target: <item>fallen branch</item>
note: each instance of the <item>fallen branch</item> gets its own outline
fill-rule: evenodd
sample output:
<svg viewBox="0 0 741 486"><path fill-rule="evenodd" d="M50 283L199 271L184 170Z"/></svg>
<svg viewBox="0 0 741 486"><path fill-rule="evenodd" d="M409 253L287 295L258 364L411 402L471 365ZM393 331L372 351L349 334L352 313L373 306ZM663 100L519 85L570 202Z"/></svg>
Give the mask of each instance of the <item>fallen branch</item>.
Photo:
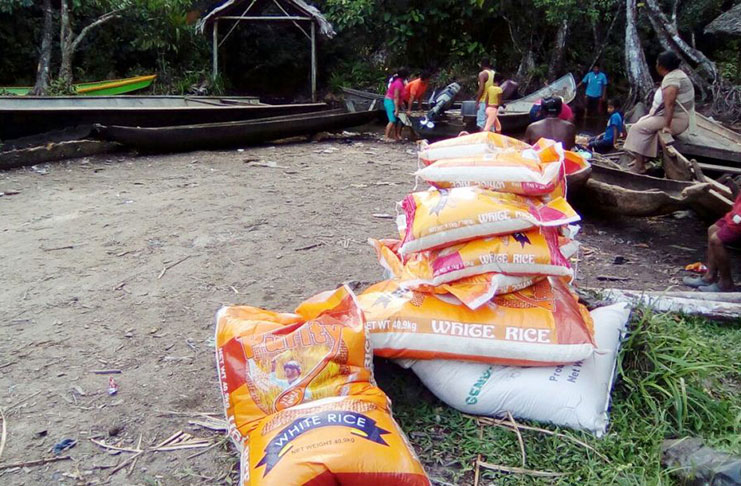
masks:
<svg viewBox="0 0 741 486"><path fill-rule="evenodd" d="M524 443L524 441L520 432L518 424L515 420L511 413L512 412L507 411L507 415L512 427L516 434L520 448L521 452L522 460L522 468L526 467L526 453Z"/></svg>
<svg viewBox="0 0 741 486"><path fill-rule="evenodd" d="M607 463L611 462L608 457L596 450L595 448L584 442L571 436L561 433L552 431L538 427L530 426L519 423L518 427L523 430L536 431L548 435L560 437L576 443L593 452L601 458ZM499 426L512 430L511 424L507 421L490 417L483 417L468 415L464 415L470 418L477 420L480 424Z"/></svg>
<svg viewBox="0 0 741 486"><path fill-rule="evenodd" d="M107 443L101 440L101 441L95 440L97 439L90 438L90 441L99 446L103 448L119 452L124 452L137 453L144 452L140 448L134 449L116 446Z"/></svg>
<svg viewBox="0 0 741 486"><path fill-rule="evenodd" d="M163 277L167 270L168 270L185 261L190 258L193 255L189 255L169 265L165 266L157 278L160 279Z"/></svg>
<svg viewBox="0 0 741 486"><path fill-rule="evenodd" d="M616 289L605 289L602 293L603 298L610 302L629 302L635 306L644 306L656 312L673 312L691 315L696 315L711 319L722 320L737 320L741 315L741 303L735 302L704 300L698 298L694 295L690 297L669 296L660 294L650 294L644 291L636 291Z"/></svg>
<svg viewBox="0 0 741 486"><path fill-rule="evenodd" d="M74 246L70 245L66 246L50 248L40 248L44 251L48 251L46 252L53 251L69 249L74 249Z"/></svg>
<svg viewBox="0 0 741 486"><path fill-rule="evenodd" d="M564 473L551 472L545 471L533 470L517 467L513 467L488 463L483 461L478 461L478 463L481 467L495 471L503 472L513 474L521 474L536 477L561 477L567 475Z"/></svg>
<svg viewBox="0 0 741 486"><path fill-rule="evenodd" d="M7 412L20 405L35 397L42 393L42 391L37 391L31 395L9 406L4 410Z"/></svg>
<svg viewBox="0 0 741 486"><path fill-rule="evenodd" d="M54 457L43 459L15 463L5 464L0 465L0 470L15 468L29 467L41 465L48 463L66 460L70 460L72 456L64 456L60 457Z"/></svg>
<svg viewBox="0 0 741 486"><path fill-rule="evenodd" d="M123 370L117 369L108 369L106 370L90 370L91 373L96 374L102 375L113 374L121 374Z"/></svg>
<svg viewBox="0 0 741 486"><path fill-rule="evenodd" d="M7 420L5 416L2 408L0 408L0 418L2 421L2 428L0 434L0 456L1 458L5 446L7 434L6 422Z"/></svg>

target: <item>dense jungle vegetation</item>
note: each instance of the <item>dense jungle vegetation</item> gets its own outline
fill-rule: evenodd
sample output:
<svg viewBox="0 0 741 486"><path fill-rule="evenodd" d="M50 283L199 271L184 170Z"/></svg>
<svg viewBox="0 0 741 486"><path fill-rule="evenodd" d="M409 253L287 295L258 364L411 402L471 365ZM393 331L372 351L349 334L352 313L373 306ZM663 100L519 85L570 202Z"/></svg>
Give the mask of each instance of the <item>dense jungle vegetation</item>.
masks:
<svg viewBox="0 0 741 486"><path fill-rule="evenodd" d="M481 57L492 57L498 70L519 81L523 92L570 71L579 77L596 61L611 78L610 93L634 99L647 95L654 57L666 47L680 53L708 102L721 93L732 104L737 101L741 72L741 38L732 35L703 33L705 28L715 17L734 6L732 0L373 0L320 0L313 2L333 24L337 36L319 41L319 88L325 92L336 92L340 86L380 89L387 74L402 65L414 71L434 67L439 85L456 79L471 90ZM220 49L222 76L210 83L210 32L196 32L197 19L221 2L184 0L0 0L0 86L36 84L39 62L48 52L48 93L65 92L70 81L89 81L152 73L159 74L153 89L156 93L185 93L201 87L216 92L259 94L267 99L294 99L308 96L310 56L309 44L303 34L290 23L244 24L233 30Z"/></svg>

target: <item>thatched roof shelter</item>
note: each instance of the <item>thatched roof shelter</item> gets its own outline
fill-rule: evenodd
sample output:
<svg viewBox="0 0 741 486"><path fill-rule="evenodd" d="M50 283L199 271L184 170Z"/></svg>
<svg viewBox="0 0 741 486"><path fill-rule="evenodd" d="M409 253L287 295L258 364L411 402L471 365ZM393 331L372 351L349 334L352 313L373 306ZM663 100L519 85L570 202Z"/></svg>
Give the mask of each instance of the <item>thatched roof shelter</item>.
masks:
<svg viewBox="0 0 741 486"><path fill-rule="evenodd" d="M704 28L704 32L708 34L722 34L734 36L741 36L741 2L729 10L720 15Z"/></svg>
<svg viewBox="0 0 741 486"><path fill-rule="evenodd" d="M207 27L211 27L212 39L212 67L214 79L218 73L218 47L225 41L240 22L270 22L279 21L290 22L303 32L311 44L311 85L312 99L316 100L316 33L317 27L321 36L331 38L336 34L331 24L317 8L301 0L226 0L206 14L198 23L197 27L201 32L205 32ZM230 22L229 29L224 37L219 42L219 24L223 22ZM309 33L303 26L309 27Z"/></svg>

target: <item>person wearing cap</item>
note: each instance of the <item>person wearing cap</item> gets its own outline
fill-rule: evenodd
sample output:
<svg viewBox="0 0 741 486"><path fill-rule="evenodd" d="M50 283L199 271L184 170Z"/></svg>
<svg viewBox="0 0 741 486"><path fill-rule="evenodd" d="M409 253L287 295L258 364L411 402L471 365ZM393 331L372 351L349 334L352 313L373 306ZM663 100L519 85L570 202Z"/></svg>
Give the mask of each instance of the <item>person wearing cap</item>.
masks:
<svg viewBox="0 0 741 486"><path fill-rule="evenodd" d="M546 138L562 143L564 149L569 150L575 145L576 129L575 125L568 121L559 118L562 108L562 100L559 98L544 98L541 104L541 109L545 116L544 119L530 124L526 130L525 139L525 143L534 144L541 138Z"/></svg>
<svg viewBox="0 0 741 486"><path fill-rule="evenodd" d="M300 364L294 360L290 360L283 364L283 368L286 379L282 379L278 378L275 372L276 368L276 361L273 359L271 366L271 372L269 376L270 382L284 390L285 390L297 384L301 375L302 371ZM311 400L311 392L307 387L304 394L304 400Z"/></svg>

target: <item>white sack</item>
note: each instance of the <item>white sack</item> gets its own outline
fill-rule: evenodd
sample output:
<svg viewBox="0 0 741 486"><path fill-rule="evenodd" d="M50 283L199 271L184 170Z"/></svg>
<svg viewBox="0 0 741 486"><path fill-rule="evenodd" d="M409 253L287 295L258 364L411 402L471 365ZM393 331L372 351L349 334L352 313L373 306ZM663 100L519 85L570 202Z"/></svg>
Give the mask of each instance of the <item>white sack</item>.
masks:
<svg viewBox="0 0 741 486"><path fill-rule="evenodd" d="M605 433L608 423L608 411L616 364L617 353L629 319L630 309L624 302L592 310L598 350L585 360L573 364L553 367L520 367L489 365L467 362L441 360L417 361L412 364L412 369L426 386L440 399L452 407L469 414L492 416L505 416L508 410L516 418L547 422L571 428L590 431L599 437ZM406 359L402 365L410 365Z"/></svg>

